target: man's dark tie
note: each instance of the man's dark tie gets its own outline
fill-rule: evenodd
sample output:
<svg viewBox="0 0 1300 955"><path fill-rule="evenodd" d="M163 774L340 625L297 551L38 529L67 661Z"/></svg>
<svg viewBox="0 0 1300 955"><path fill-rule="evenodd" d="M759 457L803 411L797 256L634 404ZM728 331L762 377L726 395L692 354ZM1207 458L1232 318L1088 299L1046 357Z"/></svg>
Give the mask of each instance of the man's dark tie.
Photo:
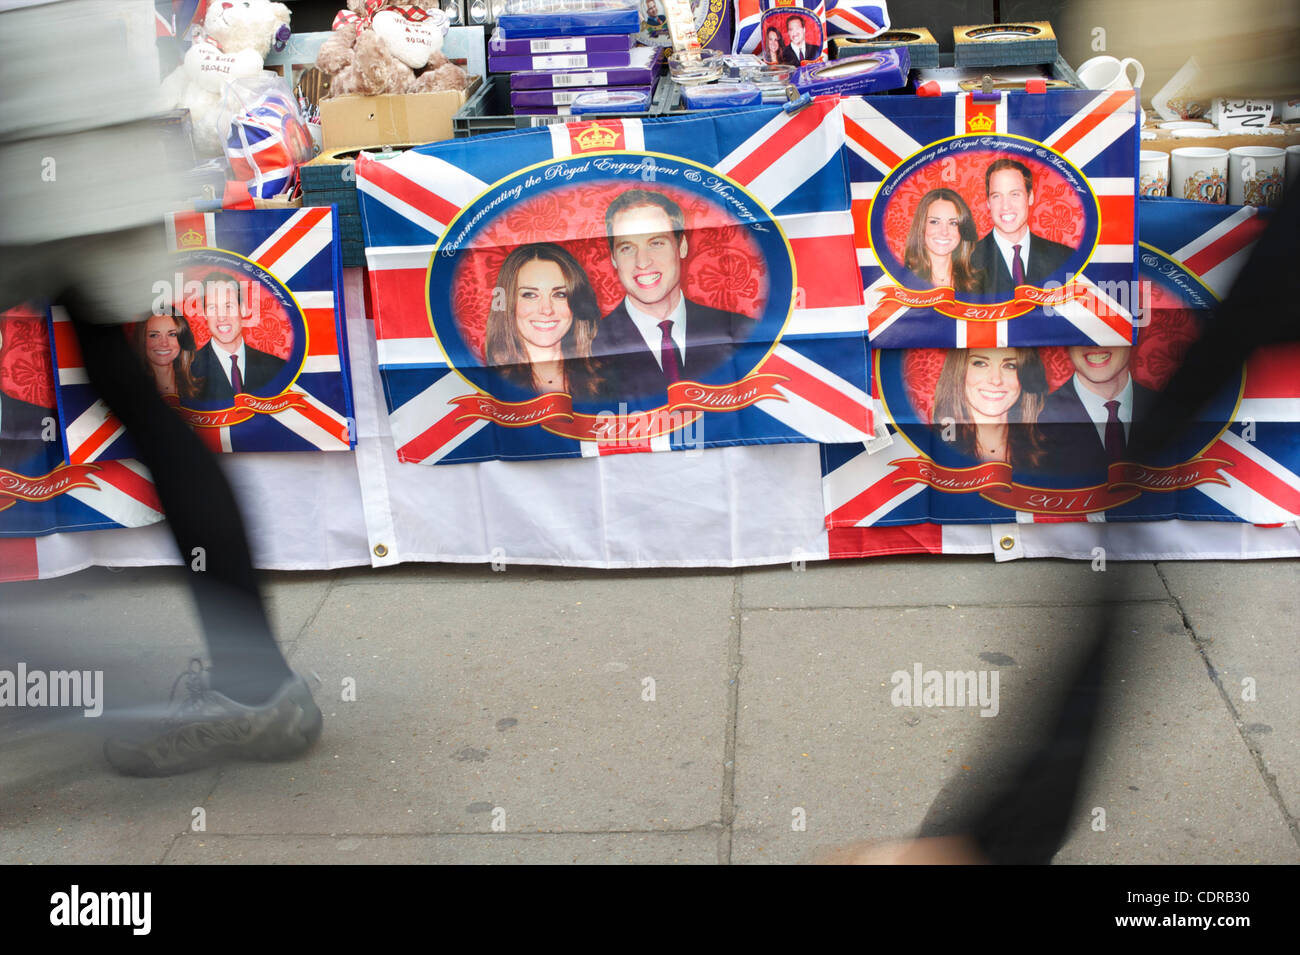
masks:
<svg viewBox="0 0 1300 955"><path fill-rule="evenodd" d="M242 393L243 389L242 376L238 364L238 354L231 354L231 361L232 366L231 375L232 390L236 394Z"/></svg>
<svg viewBox="0 0 1300 955"><path fill-rule="evenodd" d="M1108 460L1112 462L1120 460L1124 455L1126 448L1126 443L1124 427L1118 416L1120 402L1116 400L1111 400L1104 403L1108 415L1105 430L1105 448Z"/></svg>
<svg viewBox="0 0 1300 955"><path fill-rule="evenodd" d="M1025 280L1024 268L1020 254L1021 245L1014 245L1013 250L1012 269L1014 284L1018 287L1024 284Z"/></svg>
<svg viewBox="0 0 1300 955"><path fill-rule="evenodd" d="M662 330L661 349L661 362L664 375L669 384L679 381L681 377L680 369L681 365L680 356L676 345L671 336L672 320L666 320L659 323L658 327Z"/></svg>

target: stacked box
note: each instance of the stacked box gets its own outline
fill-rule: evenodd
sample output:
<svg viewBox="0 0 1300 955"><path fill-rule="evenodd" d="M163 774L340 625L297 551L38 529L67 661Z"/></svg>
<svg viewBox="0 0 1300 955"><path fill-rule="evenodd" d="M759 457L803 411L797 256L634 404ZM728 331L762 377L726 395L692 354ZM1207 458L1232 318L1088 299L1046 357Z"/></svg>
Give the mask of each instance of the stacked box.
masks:
<svg viewBox="0 0 1300 955"><path fill-rule="evenodd" d="M627 65L617 67L531 70L515 72L509 76L510 90L539 89L588 89L627 86L643 86L652 85L662 66L662 58L660 49L647 47L635 47L632 51Z"/></svg>

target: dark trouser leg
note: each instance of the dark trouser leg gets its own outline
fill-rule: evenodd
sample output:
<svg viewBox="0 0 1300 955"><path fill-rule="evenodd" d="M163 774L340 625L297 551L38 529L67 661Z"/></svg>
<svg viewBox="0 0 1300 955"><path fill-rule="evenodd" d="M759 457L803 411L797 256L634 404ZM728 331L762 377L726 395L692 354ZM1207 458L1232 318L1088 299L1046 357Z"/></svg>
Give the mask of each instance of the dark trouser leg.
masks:
<svg viewBox="0 0 1300 955"><path fill-rule="evenodd" d="M59 298L73 320L91 385L128 430L141 460L151 473L168 522L184 561L191 566L191 585L212 663L212 687L243 703L256 704L270 697L291 672L272 635L254 575L247 540L235 498L216 458L157 393L154 384L131 351L119 324L96 324L96 307L75 288ZM193 554L203 548L204 570L193 571Z"/></svg>

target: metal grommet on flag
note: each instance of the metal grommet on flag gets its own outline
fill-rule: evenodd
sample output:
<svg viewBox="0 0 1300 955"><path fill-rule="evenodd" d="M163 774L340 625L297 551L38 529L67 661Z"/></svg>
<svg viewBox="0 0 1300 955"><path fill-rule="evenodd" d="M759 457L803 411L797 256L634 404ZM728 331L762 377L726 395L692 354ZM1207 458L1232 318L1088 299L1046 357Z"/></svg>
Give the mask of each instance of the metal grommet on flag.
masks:
<svg viewBox="0 0 1300 955"><path fill-rule="evenodd" d="M386 545L379 543L374 546L373 551L376 557L382 558L388 555L388 549Z"/></svg>
<svg viewBox="0 0 1300 955"><path fill-rule="evenodd" d="M1004 551L1013 549L1015 546L1015 539L1009 535L1005 535L999 540L999 545Z"/></svg>

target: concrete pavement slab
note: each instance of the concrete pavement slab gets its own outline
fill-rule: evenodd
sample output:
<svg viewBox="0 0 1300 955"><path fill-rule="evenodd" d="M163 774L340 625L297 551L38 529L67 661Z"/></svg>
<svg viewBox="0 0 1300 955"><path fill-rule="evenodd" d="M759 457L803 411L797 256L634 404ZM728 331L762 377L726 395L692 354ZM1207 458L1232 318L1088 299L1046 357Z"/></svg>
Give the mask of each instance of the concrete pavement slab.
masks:
<svg viewBox="0 0 1300 955"><path fill-rule="evenodd" d="M671 579L544 581L507 573L445 587L420 582L335 586L292 657L295 668L319 673L324 681L317 694L327 721L319 747L303 761L275 766L227 767L211 801L207 831L228 834L490 832L497 821L509 832L542 831L685 830L720 820L727 682L726 655L734 587L729 576L679 576ZM343 701L349 685L355 685L355 702Z"/></svg>
<svg viewBox="0 0 1300 955"><path fill-rule="evenodd" d="M0 864L152 864L161 861L177 834L191 826L193 808L202 806L215 781L217 770L213 769L167 779L131 779L115 775L102 758L102 740L94 736L36 734L19 741L8 740L4 748L4 764L25 766L18 779L7 768L0 784ZM33 766L46 767L41 771L32 771Z"/></svg>
<svg viewBox="0 0 1300 955"><path fill-rule="evenodd" d="M1227 703L1207 669L1199 648L1188 637L1179 615L1175 624L1165 623L1170 613L1162 611L1156 621L1149 606L1133 608L1127 627L1134 632L1119 646L1109 689L1115 694L1106 712L1096 764L1086 778L1078 821L1056 860L1061 863L1296 864L1300 859L1300 848L1275 797L1267 785Z"/></svg>
<svg viewBox="0 0 1300 955"><path fill-rule="evenodd" d="M1075 641L1088 618L1076 608L971 608L904 610L746 611L742 617L740 695L736 766L736 819L731 858L737 862L806 860L824 847L865 839L903 838L915 832L938 793L953 782L1001 765L997 746L1026 737L1042 722L1041 701L1059 695ZM1147 861L1152 853L1181 862L1283 861L1295 855L1286 830L1172 606L1153 603L1128 606L1136 656L1127 659L1124 693L1133 695L1119 712L1119 727L1088 790L1109 798L1111 826L1104 840L1074 840L1059 861ZM892 681L893 673L912 671L917 662L925 670L986 670L999 672L999 705L996 717L980 717L978 707L895 707L890 700L907 680Z"/></svg>
<svg viewBox="0 0 1300 955"><path fill-rule="evenodd" d="M1161 563L1158 569L1168 583L1240 721L1242 733L1259 755L1267 772L1272 775L1293 824L1300 819L1300 589L1300 561L1256 561L1247 567L1237 563Z"/></svg>
<svg viewBox="0 0 1300 955"><path fill-rule="evenodd" d="M923 556L810 564L800 573L788 565L743 570L742 595L745 609L843 607L981 605L1063 605L1092 602L1100 589L1090 562L1054 560L994 562L990 557ZM1165 588L1149 563L1110 563L1108 573L1123 574L1129 586L1122 599L1133 601L1168 599ZM1114 594L1106 592L1107 599L1116 599Z"/></svg>

